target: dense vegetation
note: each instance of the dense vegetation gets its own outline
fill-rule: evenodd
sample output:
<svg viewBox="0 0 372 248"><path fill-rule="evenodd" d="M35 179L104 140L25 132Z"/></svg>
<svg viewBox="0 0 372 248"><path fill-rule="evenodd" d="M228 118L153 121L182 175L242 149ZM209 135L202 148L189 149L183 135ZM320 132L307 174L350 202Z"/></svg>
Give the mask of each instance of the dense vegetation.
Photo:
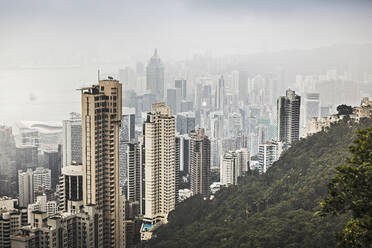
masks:
<svg viewBox="0 0 372 248"><path fill-rule="evenodd" d="M358 137L350 148L352 156L346 160L346 164L341 165L336 168L337 172L328 187L329 192L325 200L321 202L322 209L319 214L325 216L331 214L336 216L343 213L350 212L352 216L345 227L340 237L339 246L344 248L355 247L372 247L372 128L358 131Z"/></svg>
<svg viewBox="0 0 372 248"><path fill-rule="evenodd" d="M344 121L332 126L327 132L321 132L298 142L291 148L263 175L253 174L242 178L239 185L222 189L215 196L214 200L204 200L198 196L188 199L169 215L169 223L156 230L153 235L157 236L148 243L148 247L256 247L294 247L335 247L337 242L336 233L341 233L347 221L351 216L346 212L339 215L322 217L314 213L322 209L319 203L327 196L327 186L336 171L336 167L346 162L346 158L351 155L348 149L356 135L356 130L372 126L372 120L363 120L358 124L351 124Z"/></svg>

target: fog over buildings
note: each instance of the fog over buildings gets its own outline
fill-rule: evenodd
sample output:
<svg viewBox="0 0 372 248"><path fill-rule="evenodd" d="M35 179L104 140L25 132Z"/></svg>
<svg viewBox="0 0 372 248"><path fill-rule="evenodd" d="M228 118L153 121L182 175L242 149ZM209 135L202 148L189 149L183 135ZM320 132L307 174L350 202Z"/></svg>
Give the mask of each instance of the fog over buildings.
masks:
<svg viewBox="0 0 372 248"><path fill-rule="evenodd" d="M175 1L168 0L158 1L124 1L114 0L109 2L80 0L76 1L24 1L1 1L0 6L0 84L3 88L0 92L0 114L4 120L53 120L66 119L69 111L79 111L79 94L72 89L97 82L97 69L101 69L101 75L118 73L118 69L128 66L135 68L136 61L146 64L156 47L166 67L166 83L170 83L170 73L189 76L192 72L179 70L183 66L193 61L202 63L203 58L212 58L221 67L211 68L223 73L227 66L237 64L247 70L253 70L259 66L281 67L287 69L288 64L303 53L308 54L309 59L296 65L302 64L317 67L310 49L346 44L366 44L372 41L371 19L372 2L361 0L321 1L287 0L278 2L274 0L254 1L210 1L185 0ZM367 56L371 54L371 47L359 46L346 46L335 50L332 54L337 57L329 63L330 67L339 66L334 63L343 60L352 63L358 52ZM283 61L286 53L291 55L289 59ZM51 105L55 106L53 112L49 112ZM308 49L304 53L297 49ZM250 55L243 59L241 55Z"/></svg>

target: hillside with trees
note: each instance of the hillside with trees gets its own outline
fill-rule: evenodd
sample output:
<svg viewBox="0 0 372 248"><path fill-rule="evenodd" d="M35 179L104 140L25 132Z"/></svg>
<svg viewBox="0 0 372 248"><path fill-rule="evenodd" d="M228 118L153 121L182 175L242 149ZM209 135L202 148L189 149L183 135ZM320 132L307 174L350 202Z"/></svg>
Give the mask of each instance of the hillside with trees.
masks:
<svg viewBox="0 0 372 248"><path fill-rule="evenodd" d="M346 163L351 155L349 147L357 136L357 130L372 127L372 120L364 119L357 123L342 121L331 126L327 131L323 131L299 141L283 154L279 160L263 175L253 172L249 175L240 179L239 185L221 189L212 200L204 200L199 196L195 196L184 201L169 216L169 223L156 230L153 239L146 244L147 247L204 247L256 247L274 248L281 247L335 247L346 224L353 215L347 211L340 211L337 215L327 214L318 214L322 210L320 202L327 198L328 190L327 186L335 175L337 167Z"/></svg>

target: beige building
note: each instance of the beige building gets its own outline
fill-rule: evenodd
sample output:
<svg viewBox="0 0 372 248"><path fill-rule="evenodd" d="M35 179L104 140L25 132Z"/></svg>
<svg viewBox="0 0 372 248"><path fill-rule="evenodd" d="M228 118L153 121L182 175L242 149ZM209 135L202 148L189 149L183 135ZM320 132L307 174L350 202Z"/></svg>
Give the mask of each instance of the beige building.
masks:
<svg viewBox="0 0 372 248"><path fill-rule="evenodd" d="M163 103L152 104L152 111L148 113L147 118L144 124L145 167L145 208L144 221L153 224L160 221L166 221L169 212L174 210L176 201L175 196L175 122L175 118L171 114L171 109Z"/></svg>
<svg viewBox="0 0 372 248"><path fill-rule="evenodd" d="M84 205L96 205L98 210L102 210L103 216L103 241L104 247L120 247L119 218L119 134L122 116L122 85L116 80L110 79L108 80L100 80L98 85L94 85L90 87L81 89L82 95L82 142L83 184L83 197Z"/></svg>

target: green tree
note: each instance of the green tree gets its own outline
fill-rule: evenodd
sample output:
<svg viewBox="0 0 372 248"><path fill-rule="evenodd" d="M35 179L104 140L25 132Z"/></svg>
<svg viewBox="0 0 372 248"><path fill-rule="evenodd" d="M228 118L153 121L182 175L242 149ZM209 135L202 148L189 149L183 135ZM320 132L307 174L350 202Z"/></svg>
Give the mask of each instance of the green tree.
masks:
<svg viewBox="0 0 372 248"><path fill-rule="evenodd" d="M338 115L346 115L348 116L353 113L353 108L350 106L345 104L341 104L343 105L340 105L337 107Z"/></svg>
<svg viewBox="0 0 372 248"><path fill-rule="evenodd" d="M328 187L328 195L321 203L321 215L339 215L345 213L351 213L352 217L346 225L340 237L339 247L372 247L372 127L364 130L358 131L358 135L353 145L349 147L352 156L346 160L346 164L336 168L337 172Z"/></svg>

